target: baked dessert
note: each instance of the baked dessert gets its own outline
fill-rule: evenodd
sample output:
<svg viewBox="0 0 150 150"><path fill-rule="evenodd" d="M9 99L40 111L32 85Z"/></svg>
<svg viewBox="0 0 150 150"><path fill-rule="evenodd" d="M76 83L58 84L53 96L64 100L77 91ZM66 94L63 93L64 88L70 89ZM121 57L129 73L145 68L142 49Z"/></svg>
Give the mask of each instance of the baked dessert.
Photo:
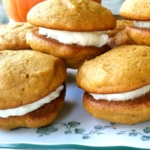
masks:
<svg viewBox="0 0 150 150"><path fill-rule="evenodd" d="M133 25L133 21L127 20L117 20L117 24L115 29L112 30L108 30L107 33L109 36L109 40L108 38L107 44L112 48L117 47L115 46L126 45L131 45L135 43L129 38L127 34L126 27Z"/></svg>
<svg viewBox="0 0 150 150"><path fill-rule="evenodd" d="M107 42L108 45L112 48L117 47L115 46L127 45L131 45L136 44L128 37L126 29L124 29L122 30L115 35L109 38Z"/></svg>
<svg viewBox="0 0 150 150"><path fill-rule="evenodd" d="M31 49L31 47L30 47L28 43L27 45L26 38L26 32L32 29L34 29L38 28L26 22L17 22L15 23L4 25L1 27L0 28L0 50L10 50Z"/></svg>
<svg viewBox="0 0 150 150"><path fill-rule="evenodd" d="M128 36L132 39L135 44L141 45L145 45L150 46L150 27L150 17L149 15L150 11L149 9L150 5L149 0L125 0L120 9L120 15L124 18L128 19L129 20L133 20L134 24L133 26L130 26L126 28Z"/></svg>
<svg viewBox="0 0 150 150"><path fill-rule="evenodd" d="M110 37L114 37L115 36L121 31L125 29L126 29L127 26L132 26L133 25L133 21L129 20L121 19L123 20L117 20L116 23L116 27L114 29L110 30L107 31L108 36Z"/></svg>
<svg viewBox="0 0 150 150"><path fill-rule="evenodd" d="M87 0L51 0L49 1L45 1L33 7L29 12L27 16L28 22L40 28L36 30L32 30L27 33L27 42L34 50L44 52L55 56L63 59L66 63L68 68L78 68L84 61L95 57L111 49L107 44L108 37L106 33L106 30L115 28L116 24L116 19L111 11L95 2Z"/></svg>
<svg viewBox="0 0 150 150"><path fill-rule="evenodd" d="M149 65L150 57L150 47L146 46L134 45L125 45L123 46L118 46L114 48L108 52L91 60L87 61L79 68L76 78L77 85L85 91L83 98L83 105L86 111L92 115L96 118L103 119L112 122L124 124L133 124L150 120L150 78L149 80L150 72L150 63Z"/></svg>
<svg viewBox="0 0 150 150"><path fill-rule="evenodd" d="M1 84L0 85L0 128L8 130L21 127L26 127L35 128L47 125L53 121L57 116L59 112L63 105L65 96L65 88L66 68L65 63L60 59L50 55L30 50L22 50L14 51L8 50L0 51L0 80Z"/></svg>

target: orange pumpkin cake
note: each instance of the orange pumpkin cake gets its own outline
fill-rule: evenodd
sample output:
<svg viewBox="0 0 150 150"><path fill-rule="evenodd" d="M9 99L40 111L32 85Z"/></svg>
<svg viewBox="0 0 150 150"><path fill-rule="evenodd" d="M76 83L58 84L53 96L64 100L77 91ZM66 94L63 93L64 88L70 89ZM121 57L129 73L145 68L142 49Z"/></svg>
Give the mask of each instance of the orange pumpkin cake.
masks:
<svg viewBox="0 0 150 150"><path fill-rule="evenodd" d="M83 105L86 111L92 115L96 118L103 119L112 122L124 124L133 124L150 120L150 77L149 79L150 73L150 47L146 46L132 45L126 45L120 46L114 48L108 52L91 60L85 62L79 69L76 78L77 85L85 91L83 98Z"/></svg>
<svg viewBox="0 0 150 150"><path fill-rule="evenodd" d="M92 1L86 0L51 0L49 1L45 1L38 4L31 9L28 14L27 17L28 22L40 28L36 30L32 30L27 33L27 40L32 49L50 54L63 59L67 63L67 67L74 68L78 68L84 61L95 57L111 49L106 45L108 38L108 36L105 31L109 29L113 29L116 25L116 20L114 16L111 11L97 3Z"/></svg>
<svg viewBox="0 0 150 150"><path fill-rule="evenodd" d="M59 112L63 105L65 96L65 83L64 83L66 76L66 67L64 62L60 59L50 55L39 52L28 50L10 51L12 50L5 50L0 52L0 83L1 81L0 88L0 128L5 129L12 129L20 127L26 127L35 128L47 125L53 121L57 116Z"/></svg>

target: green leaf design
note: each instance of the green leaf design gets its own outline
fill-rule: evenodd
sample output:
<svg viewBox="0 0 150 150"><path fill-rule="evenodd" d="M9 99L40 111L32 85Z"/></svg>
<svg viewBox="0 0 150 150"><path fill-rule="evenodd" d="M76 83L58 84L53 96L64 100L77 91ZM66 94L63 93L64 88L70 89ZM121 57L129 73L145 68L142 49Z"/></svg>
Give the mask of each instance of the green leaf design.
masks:
<svg viewBox="0 0 150 150"><path fill-rule="evenodd" d="M85 130L81 128L76 128L75 131L76 134L82 134Z"/></svg>
<svg viewBox="0 0 150 150"><path fill-rule="evenodd" d="M132 137L137 136L137 133L136 132L132 132L128 134L130 135L128 136L134 136Z"/></svg>
<svg viewBox="0 0 150 150"><path fill-rule="evenodd" d="M68 126L67 125L66 123L60 123L60 125L64 126Z"/></svg>
<svg viewBox="0 0 150 150"><path fill-rule="evenodd" d="M89 136L83 136L83 139L89 139L91 137Z"/></svg>
<svg viewBox="0 0 150 150"><path fill-rule="evenodd" d="M147 128L143 129L143 132L146 133L150 133L150 127L145 127Z"/></svg>
<svg viewBox="0 0 150 150"><path fill-rule="evenodd" d="M38 129L36 133L42 135L48 135L52 133L57 131L58 129L52 126L52 125L48 125L50 126L47 126L39 128Z"/></svg>
<svg viewBox="0 0 150 150"><path fill-rule="evenodd" d="M68 134L72 134L72 132L70 131L66 131L63 133Z"/></svg>
<svg viewBox="0 0 150 150"><path fill-rule="evenodd" d="M141 137L142 141L150 141L150 136L143 136Z"/></svg>
<svg viewBox="0 0 150 150"><path fill-rule="evenodd" d="M125 134L127 132L125 131L120 131L120 132L116 134Z"/></svg>
<svg viewBox="0 0 150 150"><path fill-rule="evenodd" d="M78 126L79 124L80 126L80 123L75 121L71 121L73 122L70 122L67 124L71 127L69 128L74 128Z"/></svg>
<svg viewBox="0 0 150 150"><path fill-rule="evenodd" d="M102 126L101 125L97 125L93 127L95 128L94 129L98 130L102 129Z"/></svg>
<svg viewBox="0 0 150 150"><path fill-rule="evenodd" d="M64 123L57 123L53 124L43 127L37 129L36 133L40 135L38 136L41 137L44 135L48 135L52 133L57 131L59 129L53 126L55 126L60 125L64 127L64 132L66 135L69 134L81 134L81 135L83 139L87 139L92 138L89 136L93 136L91 135L95 134L99 135L104 134L102 131L107 129L110 128L114 129L114 128L118 127L118 124L114 123L110 123L110 125L103 125L105 126L99 125L95 125L93 130L92 130L88 133L82 133L85 132L85 129L81 128L76 128L82 123L75 121L71 121L67 123L62 122ZM144 133L137 132L135 129L133 129L125 131L120 131L119 133L115 133L119 135L124 134L129 134L127 135L131 137L140 136L141 140L144 141L150 141L150 134L149 136L150 131L150 127L145 127L143 130Z"/></svg>

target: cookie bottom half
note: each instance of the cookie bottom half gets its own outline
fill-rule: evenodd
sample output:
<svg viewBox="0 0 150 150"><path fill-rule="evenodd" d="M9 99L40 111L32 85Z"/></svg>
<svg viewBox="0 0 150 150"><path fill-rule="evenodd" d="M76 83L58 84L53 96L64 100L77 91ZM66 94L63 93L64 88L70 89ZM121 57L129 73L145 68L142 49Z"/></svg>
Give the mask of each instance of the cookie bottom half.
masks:
<svg viewBox="0 0 150 150"><path fill-rule="evenodd" d="M96 118L101 119L108 120L106 121L122 124L134 124L150 120L150 93L147 94L143 96L132 100L124 101L115 101L99 100L95 100L89 93L85 92L83 98L83 105L86 111Z"/></svg>
<svg viewBox="0 0 150 150"><path fill-rule="evenodd" d="M136 44L139 45L143 45L150 46L150 39L149 41L150 37L150 30L145 28L140 28L132 26L128 26L126 29L127 34L130 39Z"/></svg>
<svg viewBox="0 0 150 150"><path fill-rule="evenodd" d="M49 103L48 103L44 105L38 109L25 115L21 116L11 116L7 118L1 118L0 116L0 128L8 130L17 128L22 127L32 128L36 128L48 125L49 124L54 121L54 119L58 116L59 112L61 109L64 103L65 95L66 91L66 87L64 87L64 88L61 92L59 97Z"/></svg>
<svg viewBox="0 0 150 150"><path fill-rule="evenodd" d="M70 68L76 69L78 68L82 65L85 60L88 60L100 55L110 50L111 48L110 46L106 45L105 45L101 47L87 46L81 46L73 44L65 44L61 43L56 40L50 38L46 38L45 36L39 34L38 31L39 30L30 30L27 34L27 40L29 44L32 48L33 50L42 52L53 55L54 56L63 59L69 69Z"/></svg>

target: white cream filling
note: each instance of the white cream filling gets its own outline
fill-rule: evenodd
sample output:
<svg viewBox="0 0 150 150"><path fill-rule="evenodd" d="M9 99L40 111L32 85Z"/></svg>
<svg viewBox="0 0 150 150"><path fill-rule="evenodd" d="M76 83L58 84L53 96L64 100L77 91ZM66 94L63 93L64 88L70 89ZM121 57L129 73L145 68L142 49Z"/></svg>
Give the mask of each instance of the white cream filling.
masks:
<svg viewBox="0 0 150 150"><path fill-rule="evenodd" d="M59 97L60 93L64 87L62 84L60 87L59 87L54 91L45 97L31 104L29 104L15 108L8 109L2 110L0 110L0 117L5 118L9 117L10 116L22 116L37 109L41 107L45 104L50 102L58 97Z"/></svg>
<svg viewBox="0 0 150 150"><path fill-rule="evenodd" d="M149 92L150 90L150 85L146 85L148 86L145 86L136 90L131 91L129 92L123 93L107 94L100 94L88 93L93 96L95 100L98 100L103 99L109 101L124 101L129 100L140 97L141 96Z"/></svg>
<svg viewBox="0 0 150 150"><path fill-rule="evenodd" d="M60 42L60 43L67 44L74 44L82 46L91 46L100 47L106 44L108 40L108 34L107 36L106 31L101 31L85 32L74 32L58 30L47 29L45 28L39 27L39 34L46 36L47 38L51 38L56 40Z"/></svg>
<svg viewBox="0 0 150 150"><path fill-rule="evenodd" d="M135 27L141 28L145 28L150 29L150 21L133 21Z"/></svg>

